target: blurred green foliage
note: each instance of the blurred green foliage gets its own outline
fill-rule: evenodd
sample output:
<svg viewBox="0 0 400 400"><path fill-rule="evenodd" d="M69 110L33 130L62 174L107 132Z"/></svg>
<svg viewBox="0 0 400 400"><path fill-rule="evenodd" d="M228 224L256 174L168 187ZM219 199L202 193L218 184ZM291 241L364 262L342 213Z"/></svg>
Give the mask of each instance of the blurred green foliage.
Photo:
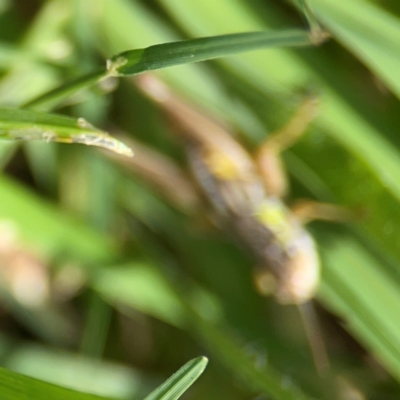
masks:
<svg viewBox="0 0 400 400"><path fill-rule="evenodd" d="M310 7L331 35L330 41L316 48L261 50L208 62L163 69L156 73L182 96L233 128L239 141L252 151L271 132L284 125L301 100L305 89L319 92L321 111L310 131L283 157L290 176L291 190L288 203L301 196L340 204L360 211L358 220L344 224L313 223L310 227L320 249L323 274L316 304L332 368L322 378L316 373L300 317L295 307L281 306L256 294L252 281L252 260L229 236L207 223L208 205L193 203L180 182L161 174L161 181L171 185L154 185L143 172L89 147L51 143L0 143L0 363L4 368L66 387L110 398L141 399L189 359L205 353L211 362L203 378L184 396L198 398L348 399L352 398L399 399L400 361L400 159L398 134L400 123L400 7L396 1L348 0L310 0ZM125 51L183 39L251 31L305 28L306 23L293 3L280 0L200 0L92 0L4 1L0 1L0 107L17 107L64 83L105 67L105 59ZM139 93L131 80L114 78L71 95L55 112L84 119L113 134L123 133L139 155L143 144L167 157L188 176L183 147L155 105ZM0 373L0 386L5 383L12 372Z"/></svg>

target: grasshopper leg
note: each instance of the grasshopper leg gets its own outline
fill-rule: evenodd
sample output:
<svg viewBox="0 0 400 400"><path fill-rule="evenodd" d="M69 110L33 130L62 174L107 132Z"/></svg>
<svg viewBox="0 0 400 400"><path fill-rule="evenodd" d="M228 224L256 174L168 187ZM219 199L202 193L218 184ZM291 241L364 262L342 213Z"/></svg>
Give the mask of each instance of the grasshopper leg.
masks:
<svg viewBox="0 0 400 400"><path fill-rule="evenodd" d="M271 196L280 198L284 197L287 191L287 179L285 170L280 158L280 153L295 143L306 131L308 126L315 118L318 108L318 102L315 97L307 97L301 104L293 116L284 127L269 136L261 146L258 151L255 158L258 167L268 193Z"/></svg>
<svg viewBox="0 0 400 400"><path fill-rule="evenodd" d="M355 211L348 208L328 203L320 202L306 199L302 199L296 201L290 208L292 216L300 223L304 225L312 221L317 220L336 222L346 222L356 219Z"/></svg>

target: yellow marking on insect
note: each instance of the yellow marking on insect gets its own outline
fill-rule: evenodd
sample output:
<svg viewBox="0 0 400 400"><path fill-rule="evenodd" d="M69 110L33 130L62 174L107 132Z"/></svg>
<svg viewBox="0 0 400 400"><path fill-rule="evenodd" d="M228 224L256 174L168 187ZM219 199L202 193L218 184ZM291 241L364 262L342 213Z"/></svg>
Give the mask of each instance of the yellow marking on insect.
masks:
<svg viewBox="0 0 400 400"><path fill-rule="evenodd" d="M275 234L278 240L285 246L289 244L293 239L293 228L289 221L287 212L284 206L281 202L276 199L265 199L261 205L258 208L255 214L256 218L264 225Z"/></svg>
<svg viewBox="0 0 400 400"><path fill-rule="evenodd" d="M213 175L220 179L225 180L233 180L239 178L239 169L236 163L232 159L232 158L221 152L211 151L206 156L206 163Z"/></svg>

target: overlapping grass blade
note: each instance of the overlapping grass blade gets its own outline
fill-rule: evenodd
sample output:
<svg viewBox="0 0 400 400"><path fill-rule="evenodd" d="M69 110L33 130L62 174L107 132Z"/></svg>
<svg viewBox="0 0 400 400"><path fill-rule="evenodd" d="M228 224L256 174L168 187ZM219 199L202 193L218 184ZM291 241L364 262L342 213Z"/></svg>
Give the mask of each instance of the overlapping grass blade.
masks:
<svg viewBox="0 0 400 400"><path fill-rule="evenodd" d="M123 155L132 156L132 150L114 138L94 127L82 118L78 119L69 118L64 116L43 113L27 110L0 109L0 139L15 140L42 140L50 142L77 143L102 147Z"/></svg>
<svg viewBox="0 0 400 400"><path fill-rule="evenodd" d="M271 47L307 46L313 43L307 30L284 30L280 31L249 32L193 39L161 44L142 49L130 50L117 55L108 60L106 69L101 69L78 79L28 102L23 107L36 107L43 104L55 102L59 99L63 99L78 90L89 86L104 78L115 76L127 76L142 73L147 71L218 58L249 51Z"/></svg>
<svg viewBox="0 0 400 400"><path fill-rule="evenodd" d="M296 30L250 32L192 39L184 41L174 42L151 46L145 49L133 50L122 53L112 58L109 63L109 72L114 76L129 76L147 71L196 62L214 59L240 53L270 47L285 47L306 46L312 44L308 31Z"/></svg>
<svg viewBox="0 0 400 400"><path fill-rule="evenodd" d="M199 357L188 362L173 375L155 390L146 397L145 400L176 400L180 398L182 394L186 392L189 387L194 383L203 372L207 365L208 361L206 357Z"/></svg>

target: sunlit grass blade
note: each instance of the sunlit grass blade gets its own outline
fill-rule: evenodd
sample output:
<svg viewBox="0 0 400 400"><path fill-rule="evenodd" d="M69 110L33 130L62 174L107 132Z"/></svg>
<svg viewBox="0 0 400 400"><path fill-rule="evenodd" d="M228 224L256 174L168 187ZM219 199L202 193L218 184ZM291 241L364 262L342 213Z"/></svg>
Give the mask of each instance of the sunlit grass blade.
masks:
<svg viewBox="0 0 400 400"><path fill-rule="evenodd" d="M64 400L107 400L106 398L74 391L18 374L4 369L0 369L0 396L2 400L47 400L51 399Z"/></svg>
<svg viewBox="0 0 400 400"><path fill-rule="evenodd" d="M83 118L75 119L63 116L43 113L27 110L5 109L0 109L0 139L13 140L43 140L49 142L76 143L102 147L120 154L128 156L132 156L132 150L119 141L94 127Z"/></svg>
<svg viewBox="0 0 400 400"><path fill-rule="evenodd" d="M145 398L145 400L175 400L180 398L182 394L186 392L189 387L194 383L203 372L207 365L208 361L206 357L199 357L188 362L166 381L160 386Z"/></svg>

